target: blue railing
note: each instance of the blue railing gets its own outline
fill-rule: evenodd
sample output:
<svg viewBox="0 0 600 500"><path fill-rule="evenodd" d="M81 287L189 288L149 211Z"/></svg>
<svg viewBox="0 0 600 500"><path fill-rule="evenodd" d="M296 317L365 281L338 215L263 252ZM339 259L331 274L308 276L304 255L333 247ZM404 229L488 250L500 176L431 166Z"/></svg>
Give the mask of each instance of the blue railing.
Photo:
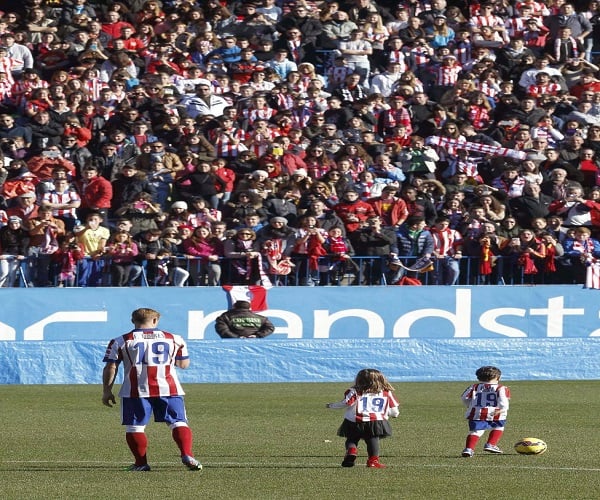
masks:
<svg viewBox="0 0 600 500"><path fill-rule="evenodd" d="M427 272L399 272L390 268L386 257L354 256L349 263L329 257L321 257L318 261L318 269L310 269L307 258L293 258L292 271L287 275L266 274L274 286L376 286L395 285L399 276L403 273L420 281L422 285L438 285L437 277L441 270L442 262L434 259L432 270ZM460 273L457 285L511 285L534 284L574 284L573 277L567 270L560 273L525 275L522 267L518 266L513 257L497 257L491 275L480 275L479 257L463 257L460 261ZM168 262L169 274L156 270L154 265L144 261L136 264L133 273L137 277L126 286L176 286L177 282L183 282L183 286L209 286L209 280L199 258L179 256L170 258ZM58 279L59 269L51 262L49 278L40 280L36 273L39 269L36 257L29 257L21 262L14 276L14 282L4 285L17 287L44 286L61 286ZM113 287L112 264L111 259L103 259L97 286ZM222 278L215 284L257 284L227 279L231 275L233 261L223 257L219 262L222 272ZM74 286L78 286L82 269L94 261L88 258L78 264L75 270ZM409 268L417 261L417 257L401 257L402 264Z"/></svg>

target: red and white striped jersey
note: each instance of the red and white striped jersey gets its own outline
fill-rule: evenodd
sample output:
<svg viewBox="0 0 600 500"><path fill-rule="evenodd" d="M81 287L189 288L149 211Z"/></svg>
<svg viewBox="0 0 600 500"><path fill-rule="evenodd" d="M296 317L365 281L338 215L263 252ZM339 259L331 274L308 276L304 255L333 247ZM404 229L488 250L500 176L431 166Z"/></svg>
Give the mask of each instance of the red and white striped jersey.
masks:
<svg viewBox="0 0 600 500"><path fill-rule="evenodd" d="M292 108L294 104L294 99L292 95L280 93L277 96L277 109L282 109L286 110Z"/></svg>
<svg viewBox="0 0 600 500"><path fill-rule="evenodd" d="M487 80L480 82L477 79L475 83L478 89L487 96L494 98L500 93L500 87L496 82Z"/></svg>
<svg viewBox="0 0 600 500"><path fill-rule="evenodd" d="M177 376L175 365L175 361L189 358L187 346L184 340L181 336L173 334L157 329L136 329L110 341L103 361L118 363L122 362L124 367L124 377L119 396L131 398L181 396L185 394Z"/></svg>
<svg viewBox="0 0 600 500"><path fill-rule="evenodd" d="M242 128L235 128L223 129L219 128L210 133L210 138L215 147L215 151L219 157L230 158L236 158L241 151L247 150L243 143L246 139L246 134Z"/></svg>
<svg viewBox="0 0 600 500"><path fill-rule="evenodd" d="M377 393L366 393L360 394L356 392L355 388L351 388L346 391L344 399L344 403L349 407L346 411L344 418L353 422L362 422L388 420L388 409L398 407L399 405L392 392L388 391L384 391Z"/></svg>
<svg viewBox="0 0 600 500"><path fill-rule="evenodd" d="M96 101L100 99L100 91L108 86L98 78L91 78L83 81L84 85L84 91L86 92L88 99L92 101Z"/></svg>
<svg viewBox="0 0 600 500"><path fill-rule="evenodd" d="M11 85L14 84L14 79L12 74L12 70L14 66L13 59L9 57L2 57L0 60L0 72L4 73L6 81L10 83Z"/></svg>
<svg viewBox="0 0 600 500"><path fill-rule="evenodd" d="M19 80L14 82L12 89L12 93L14 100L16 106L22 109L26 106L27 101L31 96L34 90L40 88L48 88L49 84L45 80L31 81L27 81Z"/></svg>
<svg viewBox="0 0 600 500"><path fill-rule="evenodd" d="M508 36L512 38L517 37L521 37L523 32L526 28L526 19L522 17L514 17L506 20L505 22L505 26Z"/></svg>
<svg viewBox="0 0 600 500"><path fill-rule="evenodd" d="M43 196L43 201L52 204L58 204L65 205L74 202L80 202L81 199L78 193L73 189L68 189L62 193L55 191L46 192ZM77 219L76 208L71 208L61 209L53 208L52 212L54 217L61 217L66 216L75 219Z"/></svg>
<svg viewBox="0 0 600 500"><path fill-rule="evenodd" d="M12 94L13 83L7 80L2 80L4 81L0 81L0 102L7 103L11 101L13 93Z"/></svg>
<svg viewBox="0 0 600 500"><path fill-rule="evenodd" d="M515 8L520 12L524 5L527 5L533 8L533 17L543 16L547 16L551 14L551 11L543 3L539 3L534 1L520 1L516 3Z"/></svg>
<svg viewBox="0 0 600 500"><path fill-rule="evenodd" d="M504 27L504 20L499 16L493 15L487 16L479 15L471 18L469 25L475 28L481 28L482 26L497 27Z"/></svg>
<svg viewBox="0 0 600 500"><path fill-rule="evenodd" d="M430 231L434 241L434 250L437 255L442 256L453 256L456 252L458 248L462 246L463 240L461 233L453 229L448 228L441 230L434 227Z"/></svg>
<svg viewBox="0 0 600 500"><path fill-rule="evenodd" d="M353 72L353 68L346 66L331 66L327 71L327 75L330 88L335 88L343 84L346 78Z"/></svg>
<svg viewBox="0 0 600 500"><path fill-rule="evenodd" d="M279 135L278 131L272 128L265 129L258 131L253 131L248 134L248 140L247 145L248 149L255 153L256 156L260 158L262 156L266 153L272 142Z"/></svg>
<svg viewBox="0 0 600 500"><path fill-rule="evenodd" d="M242 111L242 116L247 119L249 124L252 125L253 122L258 119L270 120L277 112L275 109L268 107L264 107L259 109L255 108L248 108Z"/></svg>
<svg viewBox="0 0 600 500"><path fill-rule="evenodd" d="M472 385L465 390L460 398L467 407L466 418L470 420L485 421L506 420L509 407L510 392L509 388L498 383L487 383L479 382Z"/></svg>
<svg viewBox="0 0 600 500"><path fill-rule="evenodd" d="M403 73L407 70L406 58L405 53L401 50L390 50L388 57L388 63L397 63L401 65L401 67L399 71Z"/></svg>
<svg viewBox="0 0 600 500"><path fill-rule="evenodd" d="M546 84L530 85L527 90L527 95L534 97L539 97L548 95L552 96L556 96L561 90L560 84L550 82Z"/></svg>
<svg viewBox="0 0 600 500"><path fill-rule="evenodd" d="M434 74L435 85L444 86L454 86L458 79L459 74L462 70L462 67L458 64L456 64L449 66L442 64L435 69Z"/></svg>
<svg viewBox="0 0 600 500"><path fill-rule="evenodd" d="M311 109L307 106L301 108L293 107L291 110L292 127L303 128L307 126L313 113Z"/></svg>

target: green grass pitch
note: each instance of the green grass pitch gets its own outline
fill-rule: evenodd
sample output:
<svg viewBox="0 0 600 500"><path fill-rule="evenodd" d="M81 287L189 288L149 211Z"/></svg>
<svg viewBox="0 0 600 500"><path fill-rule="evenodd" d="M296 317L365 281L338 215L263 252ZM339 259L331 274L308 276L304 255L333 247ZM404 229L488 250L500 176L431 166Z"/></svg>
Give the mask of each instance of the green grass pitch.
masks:
<svg viewBox="0 0 600 500"><path fill-rule="evenodd" d="M468 383L394 383L401 405L400 417L391 421L395 436L382 441L382 461L388 469L367 469L363 442L355 468L342 469L343 440L335 435L344 410L327 410L324 403L341 399L347 384L190 384L186 385L188 416L195 435L195 454L205 464L202 472L190 472L180 464L177 450L166 425L153 423L148 426L150 473L134 473L122 471L132 460L123 438L119 409L101 406L101 386L0 386L0 414L2 425L0 444L0 494L3 499L193 499L564 499L600 499L599 423L600 381L539 382L505 382L513 391L508 423L501 445L504 455L483 454L481 440L474 458L460 458L467 430L459 397ZM539 437L548 443L548 452L539 456L522 456L513 451L513 444L522 437Z"/></svg>

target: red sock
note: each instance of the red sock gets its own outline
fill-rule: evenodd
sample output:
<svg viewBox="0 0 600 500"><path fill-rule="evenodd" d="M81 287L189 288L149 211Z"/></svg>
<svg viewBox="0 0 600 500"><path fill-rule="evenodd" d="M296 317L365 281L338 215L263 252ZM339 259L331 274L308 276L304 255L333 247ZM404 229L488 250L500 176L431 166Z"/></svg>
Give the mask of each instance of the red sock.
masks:
<svg viewBox="0 0 600 500"><path fill-rule="evenodd" d="M349 447L346 452L347 455L357 455L357 448L355 447Z"/></svg>
<svg viewBox="0 0 600 500"><path fill-rule="evenodd" d="M142 432L137 432L135 433L126 433L126 441L135 459L135 465L147 465L146 451L147 453L147 436Z"/></svg>
<svg viewBox="0 0 600 500"><path fill-rule="evenodd" d="M490 432L488 440L488 443L492 445L496 445L499 441L502 436L503 432L503 430L499 430L495 429Z"/></svg>
<svg viewBox="0 0 600 500"><path fill-rule="evenodd" d="M475 449L479 439L479 436L478 436L474 434L470 434L467 436L466 443L466 448Z"/></svg>
<svg viewBox="0 0 600 500"><path fill-rule="evenodd" d="M187 426L180 426L172 429L172 436L177 445L181 452L181 455L193 456L192 453L192 448L193 438L191 429Z"/></svg>

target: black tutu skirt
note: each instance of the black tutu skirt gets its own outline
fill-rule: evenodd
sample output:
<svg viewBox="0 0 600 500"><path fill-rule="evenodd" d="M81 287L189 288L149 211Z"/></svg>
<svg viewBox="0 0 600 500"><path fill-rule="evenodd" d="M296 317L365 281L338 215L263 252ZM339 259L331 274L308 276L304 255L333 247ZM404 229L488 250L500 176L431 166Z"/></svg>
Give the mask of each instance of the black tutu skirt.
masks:
<svg viewBox="0 0 600 500"><path fill-rule="evenodd" d="M368 439L375 437L382 439L392 435L392 429L388 420L363 422L352 422L346 419L344 419L336 434L341 437Z"/></svg>

